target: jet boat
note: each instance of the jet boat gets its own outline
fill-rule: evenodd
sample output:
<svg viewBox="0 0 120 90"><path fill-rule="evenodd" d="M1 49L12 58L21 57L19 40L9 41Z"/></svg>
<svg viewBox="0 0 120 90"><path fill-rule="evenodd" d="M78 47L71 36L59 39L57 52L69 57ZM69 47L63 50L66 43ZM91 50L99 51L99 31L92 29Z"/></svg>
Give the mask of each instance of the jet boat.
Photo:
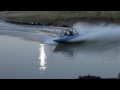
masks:
<svg viewBox="0 0 120 90"><path fill-rule="evenodd" d="M58 38L52 41L59 43L73 43L72 39L82 36L84 34L80 34L75 30L77 29L72 28L68 28L70 29L64 29L61 31L60 38ZM83 41L73 41L76 42L85 42Z"/></svg>

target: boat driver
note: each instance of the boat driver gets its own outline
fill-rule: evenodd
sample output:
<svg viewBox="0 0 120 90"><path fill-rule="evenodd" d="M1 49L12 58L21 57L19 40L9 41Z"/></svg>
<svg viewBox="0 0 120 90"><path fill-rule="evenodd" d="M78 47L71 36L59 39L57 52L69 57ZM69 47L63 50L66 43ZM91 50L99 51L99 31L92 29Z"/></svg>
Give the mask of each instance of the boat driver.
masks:
<svg viewBox="0 0 120 90"><path fill-rule="evenodd" d="M69 36L73 36L73 31L71 30L69 30Z"/></svg>
<svg viewBox="0 0 120 90"><path fill-rule="evenodd" d="M74 35L72 30L68 29L67 30L69 31L64 32L64 35L67 36L73 36Z"/></svg>

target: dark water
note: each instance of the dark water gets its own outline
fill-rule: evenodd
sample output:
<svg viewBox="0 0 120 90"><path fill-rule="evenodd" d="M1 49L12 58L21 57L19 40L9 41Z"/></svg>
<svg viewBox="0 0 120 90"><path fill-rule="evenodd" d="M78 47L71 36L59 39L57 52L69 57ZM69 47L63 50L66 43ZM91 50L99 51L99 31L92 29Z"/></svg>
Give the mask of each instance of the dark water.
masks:
<svg viewBox="0 0 120 90"><path fill-rule="evenodd" d="M58 31L59 33L61 27L56 27L48 26L50 27L39 26L19 25L11 24L3 22L0 22L0 79L74 79L78 78L78 76L86 75L91 74L89 75L99 76L103 78L112 78L110 77L116 78L118 74L120 71L120 26L115 24L105 24L107 23L94 24L82 23L84 22L76 23L73 27L80 33L85 34L85 35L82 39L86 40L88 42L79 44L62 45L55 43L51 40L58 37ZM78 38L78 40L80 39L82 38Z"/></svg>

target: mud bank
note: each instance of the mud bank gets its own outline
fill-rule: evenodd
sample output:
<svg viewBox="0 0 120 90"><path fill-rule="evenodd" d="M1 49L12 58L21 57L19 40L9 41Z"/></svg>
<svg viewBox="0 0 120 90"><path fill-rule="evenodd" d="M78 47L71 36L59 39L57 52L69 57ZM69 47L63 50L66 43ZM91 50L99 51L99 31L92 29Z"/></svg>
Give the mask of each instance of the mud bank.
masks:
<svg viewBox="0 0 120 90"><path fill-rule="evenodd" d="M79 22L84 21L90 23L102 22L113 23L120 23L120 12L118 11L3 11L1 12L0 13L0 19L7 22L19 24L37 25L42 25L51 26L49 25L58 26L69 27L73 26L76 22Z"/></svg>
<svg viewBox="0 0 120 90"><path fill-rule="evenodd" d="M95 23L104 22L109 23L113 23L120 24L120 22L117 21L113 18L88 18L90 19L83 17L81 18L71 18L59 21L57 25L52 24L54 23L49 23L45 22L45 23L34 21L35 22L31 21L21 21L10 19L0 18L0 20L11 23L16 24L32 25L39 25L50 26L54 26L67 27L72 27L75 23L79 22L83 22L92 23L90 24Z"/></svg>

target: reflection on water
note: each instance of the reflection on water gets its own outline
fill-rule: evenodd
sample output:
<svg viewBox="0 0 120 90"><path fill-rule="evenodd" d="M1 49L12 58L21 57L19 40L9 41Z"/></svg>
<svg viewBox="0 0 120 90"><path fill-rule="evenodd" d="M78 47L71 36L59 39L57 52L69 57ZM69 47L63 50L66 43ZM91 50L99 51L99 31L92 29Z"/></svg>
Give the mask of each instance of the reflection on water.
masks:
<svg viewBox="0 0 120 90"><path fill-rule="evenodd" d="M41 71L41 75L43 70L44 72L46 68L47 68L46 65L47 62L46 61L47 55L46 57L45 49L45 45L44 44L40 44L39 47L40 54L39 58L40 62L37 62L40 64L40 68L39 68Z"/></svg>
<svg viewBox="0 0 120 90"><path fill-rule="evenodd" d="M62 54L67 56L68 57L74 57L75 53L75 51L71 49L73 48L69 46L72 46L70 45L65 45L60 44L56 45L56 46L53 50L54 53L60 52Z"/></svg>
<svg viewBox="0 0 120 90"><path fill-rule="evenodd" d="M87 43L75 44L71 44L65 45L59 44L54 48L53 52L56 53L60 53L66 56L70 57L74 57L78 54L81 53L81 54L85 53L83 54L89 53L89 55L93 53L94 54L99 53L97 52L102 53L108 51L115 51L115 56L119 57L120 51L120 46L119 48L120 42L114 42L106 43L108 42L104 43L91 43L93 44L89 43L85 42Z"/></svg>
<svg viewBox="0 0 120 90"><path fill-rule="evenodd" d="M67 56L68 57L74 57L74 52L72 51L65 52L63 51L64 52L60 51L61 53L62 54Z"/></svg>
<svg viewBox="0 0 120 90"><path fill-rule="evenodd" d="M81 51L80 50L80 49L83 45L85 48L85 43L81 43L79 44L64 44L66 45L60 44L56 45L56 46L53 51L55 53L59 52L64 55L68 57L75 57L76 53Z"/></svg>
<svg viewBox="0 0 120 90"><path fill-rule="evenodd" d="M74 53L75 52L72 51L68 52L68 56L71 57L75 56L74 55Z"/></svg>

